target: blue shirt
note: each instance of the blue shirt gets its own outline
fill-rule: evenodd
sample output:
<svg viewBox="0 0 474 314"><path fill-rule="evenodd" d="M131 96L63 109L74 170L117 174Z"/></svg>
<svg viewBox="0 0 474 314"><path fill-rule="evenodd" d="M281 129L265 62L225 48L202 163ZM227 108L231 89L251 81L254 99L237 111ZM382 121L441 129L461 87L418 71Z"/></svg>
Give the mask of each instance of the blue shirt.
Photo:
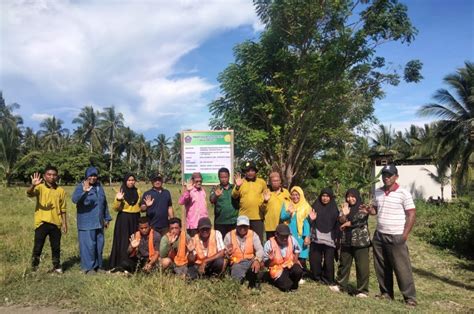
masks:
<svg viewBox="0 0 474 314"><path fill-rule="evenodd" d="M78 230L88 230L101 229L104 227L104 223L112 220L109 211L105 194L103 187L99 184L91 187L90 191L86 192L83 191L82 182L77 185L72 197L72 202L76 204L77 208L77 226Z"/></svg>
<svg viewBox="0 0 474 314"><path fill-rule="evenodd" d="M169 191L165 189L159 191L153 188L143 194L142 199L141 205L145 205L145 199L147 195L151 195L152 199L155 199L151 207L147 207L146 214L150 221L150 225L156 230L157 229L168 227L168 207L172 206L172 202L171 195Z"/></svg>

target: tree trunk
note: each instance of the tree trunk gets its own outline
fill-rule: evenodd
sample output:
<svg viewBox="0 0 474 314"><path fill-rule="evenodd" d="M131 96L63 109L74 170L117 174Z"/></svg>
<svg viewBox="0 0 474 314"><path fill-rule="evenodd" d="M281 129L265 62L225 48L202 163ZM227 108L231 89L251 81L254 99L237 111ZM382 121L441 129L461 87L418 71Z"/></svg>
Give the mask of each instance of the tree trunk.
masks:
<svg viewBox="0 0 474 314"><path fill-rule="evenodd" d="M445 186L441 185L441 200L444 204L444 187Z"/></svg>
<svg viewBox="0 0 474 314"><path fill-rule="evenodd" d="M111 146L110 157L109 174L109 183L111 186L112 182L112 178L113 162L113 142L112 140Z"/></svg>

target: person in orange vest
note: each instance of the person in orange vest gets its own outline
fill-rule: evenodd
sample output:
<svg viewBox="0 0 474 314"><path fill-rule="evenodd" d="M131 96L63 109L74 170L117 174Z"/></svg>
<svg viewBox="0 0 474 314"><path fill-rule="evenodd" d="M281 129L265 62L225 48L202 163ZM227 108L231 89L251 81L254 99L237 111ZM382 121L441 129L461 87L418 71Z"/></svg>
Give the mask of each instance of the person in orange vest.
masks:
<svg viewBox="0 0 474 314"><path fill-rule="evenodd" d="M206 276L219 275L223 273L226 267L226 263L224 258L225 248L221 233L218 231L213 229L210 219L207 217L203 217L199 219L197 227L198 233L193 238L192 244L187 247L191 252L188 256L188 264L195 264L187 269L191 278L194 277L193 272L197 272L200 276Z"/></svg>
<svg viewBox="0 0 474 314"><path fill-rule="evenodd" d="M188 246L191 246L192 238L182 228L182 224L181 219L174 217L169 219L169 223L168 232L161 238L160 245L160 265L163 270L170 269L176 274L185 276L188 275L188 252L189 254Z"/></svg>
<svg viewBox="0 0 474 314"><path fill-rule="evenodd" d="M148 217L140 217L138 223L138 228L139 230L130 236L130 243L128 248L129 258L122 263L122 268L129 272L135 272L137 269L147 273L151 272L157 265L159 260L159 246L161 238L160 233L152 229L150 225Z"/></svg>
<svg viewBox="0 0 474 314"><path fill-rule="evenodd" d="M263 248L258 234L249 229L250 224L248 216L239 216L237 219L237 228L226 234L224 241L226 252L231 264L231 277L243 283L244 279L248 279L250 288L260 288L260 281L263 275L260 271L263 260Z"/></svg>
<svg viewBox="0 0 474 314"><path fill-rule="evenodd" d="M292 236L291 236L289 227L285 224L279 224L276 229L275 236L269 239L264 246L264 264L268 267L271 280L274 285L282 291L296 290L303 273L303 269L298 259L301 249L296 239Z"/></svg>

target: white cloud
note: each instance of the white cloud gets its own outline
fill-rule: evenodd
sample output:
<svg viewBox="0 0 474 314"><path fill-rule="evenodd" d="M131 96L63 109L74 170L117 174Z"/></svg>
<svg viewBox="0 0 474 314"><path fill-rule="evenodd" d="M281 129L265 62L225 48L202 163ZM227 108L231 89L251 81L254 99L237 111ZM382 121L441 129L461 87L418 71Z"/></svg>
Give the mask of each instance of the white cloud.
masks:
<svg viewBox="0 0 474 314"><path fill-rule="evenodd" d="M53 116L49 114L39 113L35 113L31 115L31 119L34 121L41 122L48 118L50 118Z"/></svg>
<svg viewBox="0 0 474 314"><path fill-rule="evenodd" d="M154 127L165 116L169 119L186 119L186 115L209 116L203 105L209 101L205 95L215 87L195 71L195 64L187 72L182 69L177 70L177 64L181 58L211 37L228 30L243 26L252 26L256 32L263 27L258 21L251 0L219 0L203 1L191 0L171 1L165 0L117 1L107 0L101 1L85 0L81 1L31 0L17 1L5 0L1 3L2 19L0 32L1 42L0 48L1 64L0 79L13 97L27 89L31 99L47 103L46 110L55 110L59 105L80 108L92 102L104 106L116 105L126 115L126 123L135 129L145 130ZM25 106L39 105L22 103L22 110L29 112ZM177 72L185 74L173 79ZM179 125L181 121L175 120L175 125Z"/></svg>

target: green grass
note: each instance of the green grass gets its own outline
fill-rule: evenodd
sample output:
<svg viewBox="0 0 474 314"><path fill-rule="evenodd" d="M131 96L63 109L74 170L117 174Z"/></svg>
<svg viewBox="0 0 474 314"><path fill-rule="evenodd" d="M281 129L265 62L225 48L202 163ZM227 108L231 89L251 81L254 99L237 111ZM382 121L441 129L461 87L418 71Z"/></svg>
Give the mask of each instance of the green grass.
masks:
<svg viewBox="0 0 474 314"><path fill-rule="evenodd" d="M33 238L33 221L34 201L25 197L25 188L0 189L0 234L2 238L0 244L1 310L16 309L20 307L44 307L50 310L62 308L77 311L143 312L148 311L224 311L241 312L248 311L271 312L313 312L317 311L342 312L350 311L361 312L403 312L407 310L397 289L396 301L390 302L379 300L372 297L378 292L376 278L372 267L370 281L370 298L361 300L344 294L331 293L328 288L308 280L296 293L284 294L266 283L259 294L254 294L244 286L238 285L228 278L221 280L201 280L188 283L174 276L157 272L149 276L139 275L127 278L117 274L102 274L95 276L85 276L80 272L75 213L73 203L68 202L69 233L62 239L62 260L67 271L62 275L47 274L47 270L51 267L50 245L46 242L39 271L32 273L29 269ZM449 311L474 312L474 261L462 259L428 244L415 236L411 236L409 243L419 304L415 311L430 312L444 312ZM111 248L113 225L106 232L106 243L103 258L108 258ZM177 186L169 186L175 204L179 195ZM107 185L108 200L112 200L114 193ZM74 187L65 187L69 197ZM354 268L351 275L354 284L355 274ZM148 185L141 185L142 190L148 189ZM371 220L371 232L375 229ZM175 206L175 211L179 213L179 208Z"/></svg>

